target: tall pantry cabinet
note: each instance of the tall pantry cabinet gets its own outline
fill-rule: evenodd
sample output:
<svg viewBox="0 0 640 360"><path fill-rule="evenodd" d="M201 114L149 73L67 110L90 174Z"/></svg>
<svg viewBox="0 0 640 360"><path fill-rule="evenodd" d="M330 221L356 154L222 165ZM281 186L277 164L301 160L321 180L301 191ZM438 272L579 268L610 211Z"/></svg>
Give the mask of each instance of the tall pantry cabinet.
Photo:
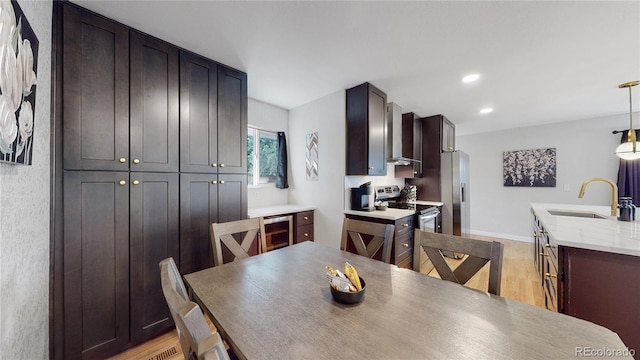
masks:
<svg viewBox="0 0 640 360"><path fill-rule="evenodd" d="M210 266L209 224L246 218L246 113L247 101L246 74L198 56L69 3L55 2L54 7L54 68L52 120L52 206L51 357L57 359L101 358L112 355L172 328L173 324L161 290L158 261L170 256L176 260L183 274ZM206 63L207 75L203 77L200 68L187 72L194 58ZM207 188L203 189L193 178L206 178Z"/></svg>

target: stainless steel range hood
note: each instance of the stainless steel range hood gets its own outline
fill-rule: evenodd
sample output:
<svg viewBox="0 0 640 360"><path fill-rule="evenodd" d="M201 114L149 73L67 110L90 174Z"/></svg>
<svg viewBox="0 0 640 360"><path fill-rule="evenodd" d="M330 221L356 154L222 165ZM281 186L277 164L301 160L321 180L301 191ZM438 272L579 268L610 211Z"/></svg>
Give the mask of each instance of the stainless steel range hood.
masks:
<svg viewBox="0 0 640 360"><path fill-rule="evenodd" d="M398 105L394 103L387 103L387 148L390 155L387 159L387 163L393 165L409 165L415 162L420 162L420 161L402 156L402 108Z"/></svg>

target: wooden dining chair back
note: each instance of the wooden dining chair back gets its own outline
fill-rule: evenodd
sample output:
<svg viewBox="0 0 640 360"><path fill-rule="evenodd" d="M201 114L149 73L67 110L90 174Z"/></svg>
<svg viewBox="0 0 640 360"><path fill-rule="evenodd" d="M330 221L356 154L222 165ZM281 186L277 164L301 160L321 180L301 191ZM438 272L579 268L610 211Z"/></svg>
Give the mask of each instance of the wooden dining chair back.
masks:
<svg viewBox="0 0 640 360"><path fill-rule="evenodd" d="M381 260L389 264L391 260L391 252L393 244L394 230L395 226L390 224L382 224L345 218L343 224L341 244L341 250L350 251L354 249L357 254L371 258L374 258L377 253L382 249L382 255ZM365 243L365 238L370 238L369 242Z"/></svg>
<svg viewBox="0 0 640 360"><path fill-rule="evenodd" d="M266 246L264 220L261 216L260 218L256 218L220 223L215 223L211 224L211 240L215 267L224 263L242 259L266 251Z"/></svg>
<svg viewBox="0 0 640 360"><path fill-rule="evenodd" d="M491 242L473 239L465 238L459 236L415 230L414 244L414 270L419 271L421 266L419 249L422 248L442 279L465 285L486 263L490 261L488 288L488 292L495 295L500 295L500 289L503 253L503 244L496 241ZM453 271L442 255L441 249L468 255L469 256Z"/></svg>
<svg viewBox="0 0 640 360"><path fill-rule="evenodd" d="M201 359L209 358L214 359L229 359L223 343L218 333L212 333L200 308L194 303L189 300L188 294L174 260L170 257L159 262L162 290L164 295L172 317L174 321L180 345L185 359L190 359L194 358Z"/></svg>

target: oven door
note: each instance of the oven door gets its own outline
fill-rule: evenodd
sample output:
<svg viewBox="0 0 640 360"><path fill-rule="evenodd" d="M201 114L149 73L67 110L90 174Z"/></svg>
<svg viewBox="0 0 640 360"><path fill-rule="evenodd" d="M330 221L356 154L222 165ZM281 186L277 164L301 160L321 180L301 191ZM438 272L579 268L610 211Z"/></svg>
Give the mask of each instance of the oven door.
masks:
<svg viewBox="0 0 640 360"><path fill-rule="evenodd" d="M421 231L432 232L437 232L438 227L438 223L439 213L437 212L432 212L428 213L419 215L419 228Z"/></svg>

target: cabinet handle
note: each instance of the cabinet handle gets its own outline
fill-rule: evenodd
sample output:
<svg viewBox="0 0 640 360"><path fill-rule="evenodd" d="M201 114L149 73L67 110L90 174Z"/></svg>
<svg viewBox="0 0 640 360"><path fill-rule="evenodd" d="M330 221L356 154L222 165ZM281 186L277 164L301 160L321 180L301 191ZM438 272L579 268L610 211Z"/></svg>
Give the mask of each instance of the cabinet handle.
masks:
<svg viewBox="0 0 640 360"><path fill-rule="evenodd" d="M220 180L220 184L224 184L226 182L224 180Z"/></svg>
<svg viewBox="0 0 640 360"><path fill-rule="evenodd" d="M140 162L140 160L138 159L134 159L133 162L135 164L139 164Z"/></svg>
<svg viewBox="0 0 640 360"><path fill-rule="evenodd" d="M414 171L413 174L416 175L419 173L416 171Z"/></svg>
<svg viewBox="0 0 640 360"><path fill-rule="evenodd" d="M550 244L545 244L545 247L549 248L553 248L555 246L551 246Z"/></svg>
<svg viewBox="0 0 640 360"><path fill-rule="evenodd" d="M403 227L407 227L410 226L406 223L403 223L402 225Z"/></svg>
<svg viewBox="0 0 640 360"><path fill-rule="evenodd" d="M121 186L126 185L126 181L124 180L120 180L119 183Z"/></svg>
<svg viewBox="0 0 640 360"><path fill-rule="evenodd" d="M226 164L222 163L221 162L220 167L225 167L225 165Z"/></svg>
<svg viewBox="0 0 640 360"><path fill-rule="evenodd" d="M368 168L369 170L373 170L375 168L373 166L369 166Z"/></svg>
<svg viewBox="0 0 640 360"><path fill-rule="evenodd" d="M304 220L308 220L310 218L308 216L304 216L303 218Z"/></svg>
<svg viewBox="0 0 640 360"><path fill-rule="evenodd" d="M121 163L125 163L126 162L126 158L122 157L119 159L120 164Z"/></svg>
<svg viewBox="0 0 640 360"><path fill-rule="evenodd" d="M409 246L409 244L407 243L402 243L402 246L406 248L410 247Z"/></svg>
<svg viewBox="0 0 640 360"><path fill-rule="evenodd" d="M534 238L540 236L536 233L534 233L533 236Z"/></svg>
<svg viewBox="0 0 640 360"><path fill-rule="evenodd" d="M304 236L307 237L310 235L308 233L304 233Z"/></svg>
<svg viewBox="0 0 640 360"><path fill-rule="evenodd" d="M216 180L212 180L211 182L212 184L216 184L218 182Z"/></svg>
<svg viewBox="0 0 640 360"><path fill-rule="evenodd" d="M131 183L134 185L138 185L140 182L137 180L135 180Z"/></svg>
<svg viewBox="0 0 640 360"><path fill-rule="evenodd" d="M217 163L212 163L211 166L213 167L217 167Z"/></svg>
<svg viewBox="0 0 640 360"><path fill-rule="evenodd" d="M539 255L544 256L550 256L546 253L540 252Z"/></svg>
<svg viewBox="0 0 640 360"><path fill-rule="evenodd" d="M553 278L557 278L557 275L555 274L551 274L547 272L546 274L545 272L545 276L548 277Z"/></svg>
<svg viewBox="0 0 640 360"><path fill-rule="evenodd" d="M540 235L541 234L545 233L545 230L544 229L540 229L539 233L540 231Z"/></svg>

